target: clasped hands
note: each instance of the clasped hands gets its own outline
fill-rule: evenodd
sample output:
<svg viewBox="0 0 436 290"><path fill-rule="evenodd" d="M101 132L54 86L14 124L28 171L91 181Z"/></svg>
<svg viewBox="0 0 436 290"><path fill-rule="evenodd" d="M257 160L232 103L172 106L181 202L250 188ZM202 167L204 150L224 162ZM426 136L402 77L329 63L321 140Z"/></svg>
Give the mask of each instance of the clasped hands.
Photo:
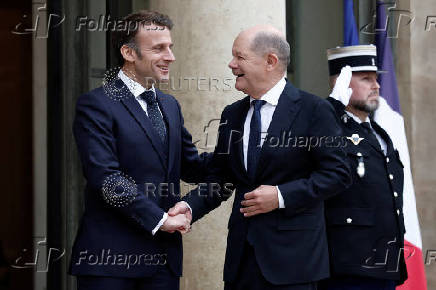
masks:
<svg viewBox="0 0 436 290"><path fill-rule="evenodd" d="M269 212L279 207L278 194L276 186L262 185L252 191L244 194L244 199L241 203L242 206L240 212L246 217L251 217L263 213ZM191 229L190 225L192 218L191 210L185 202L178 202L168 212L168 217L161 228L161 230L171 233L178 231L183 234L188 233Z"/></svg>
<svg viewBox="0 0 436 290"><path fill-rule="evenodd" d="M168 211L168 216L166 220L160 229L160 230L171 233L178 231L183 234L190 232L191 228L192 215L189 208L185 202L179 202Z"/></svg>

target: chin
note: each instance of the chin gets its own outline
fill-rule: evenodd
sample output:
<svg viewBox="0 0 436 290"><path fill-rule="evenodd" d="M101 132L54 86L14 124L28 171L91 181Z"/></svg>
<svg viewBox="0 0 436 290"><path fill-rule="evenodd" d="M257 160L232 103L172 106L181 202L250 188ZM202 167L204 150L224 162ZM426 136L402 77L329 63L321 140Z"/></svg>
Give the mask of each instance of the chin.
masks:
<svg viewBox="0 0 436 290"><path fill-rule="evenodd" d="M235 85L235 89L239 91L241 91L245 93L245 89L243 85L242 84L238 84L238 81L236 81Z"/></svg>
<svg viewBox="0 0 436 290"><path fill-rule="evenodd" d="M169 75L160 75L155 78L156 79L158 83L164 83L169 82Z"/></svg>
<svg viewBox="0 0 436 290"><path fill-rule="evenodd" d="M377 101L372 101L374 102L367 103L365 106L365 111L369 113L371 113L377 110L379 106L379 102Z"/></svg>
<svg viewBox="0 0 436 290"><path fill-rule="evenodd" d="M379 99L378 97L374 99L368 101L367 104L371 105L372 106L378 106L379 104Z"/></svg>

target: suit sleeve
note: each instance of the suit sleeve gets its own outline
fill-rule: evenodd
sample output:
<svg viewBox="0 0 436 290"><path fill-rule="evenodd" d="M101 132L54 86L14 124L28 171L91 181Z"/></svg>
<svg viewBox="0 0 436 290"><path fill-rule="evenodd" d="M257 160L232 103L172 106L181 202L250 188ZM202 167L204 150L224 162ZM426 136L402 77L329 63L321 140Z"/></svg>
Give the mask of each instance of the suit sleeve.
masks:
<svg viewBox="0 0 436 290"><path fill-rule="evenodd" d="M303 211L307 208L340 192L351 184L350 170L346 161L346 156L344 151L341 147L343 142L330 142L331 139L343 138L341 129L338 123L338 120L331 105L326 100L320 100L316 105L313 111L313 115L310 126L310 136L318 138L319 142L318 146L311 148L311 162L314 164L315 168L308 178L299 179L284 183L278 186L283 196L285 204L285 211L287 215L293 215Z"/></svg>
<svg viewBox="0 0 436 290"><path fill-rule="evenodd" d="M229 146L230 144L232 135L228 125L228 121L225 115L226 109L224 109L221 118L218 133L217 144L213 154L207 156L208 160L207 165L207 174L204 178L205 182L201 185L187 194L181 199L188 203L192 210L193 217L192 222L194 222L201 218L208 213L219 206L222 202L227 200L232 195L234 188L231 178L229 174L228 161L230 150Z"/></svg>
<svg viewBox="0 0 436 290"><path fill-rule="evenodd" d="M106 103L109 99L91 94L85 94L78 99L73 129L85 177L87 181L88 191L99 195L99 199L108 207L119 212L144 228L147 232L151 233L164 215L164 211L144 195L144 187L142 184L136 185L135 181L124 173L120 167L119 161L117 157L116 141L114 133L112 113Z"/></svg>
<svg viewBox="0 0 436 290"><path fill-rule="evenodd" d="M212 154L206 152L199 155L196 146L193 144L191 135L184 125L184 120L179 103L175 100L177 104L179 112L181 125L181 179L186 182L197 183L204 182L208 171L208 165L210 162Z"/></svg>

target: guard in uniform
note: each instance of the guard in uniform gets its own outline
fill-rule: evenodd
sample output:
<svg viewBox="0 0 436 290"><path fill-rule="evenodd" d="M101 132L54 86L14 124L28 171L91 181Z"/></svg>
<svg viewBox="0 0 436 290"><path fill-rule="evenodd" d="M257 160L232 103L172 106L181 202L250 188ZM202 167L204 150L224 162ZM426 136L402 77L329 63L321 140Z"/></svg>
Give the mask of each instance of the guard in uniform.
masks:
<svg viewBox="0 0 436 290"><path fill-rule="evenodd" d="M372 45L359 45L335 48L327 50L331 86L334 87L332 93L328 99L334 107L343 129L343 133L346 137L345 150L352 173L353 185L325 202L325 211L329 246L331 277L318 285L320 290L351 289L355 290L362 289L395 289L396 285L402 284L408 277L404 257L404 235L405 231L402 206L403 176L403 167L399 155L387 133L370 117L377 108L379 100L379 85L377 81L376 47Z"/></svg>

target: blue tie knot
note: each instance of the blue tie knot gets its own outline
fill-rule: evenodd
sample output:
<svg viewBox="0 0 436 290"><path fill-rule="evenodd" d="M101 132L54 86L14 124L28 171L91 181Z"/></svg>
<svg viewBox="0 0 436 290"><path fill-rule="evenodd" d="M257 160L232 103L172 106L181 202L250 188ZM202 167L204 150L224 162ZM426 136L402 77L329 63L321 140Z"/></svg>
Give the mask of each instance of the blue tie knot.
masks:
<svg viewBox="0 0 436 290"><path fill-rule="evenodd" d="M152 90L146 90L141 94L141 98L145 100L148 105L152 105L156 100L154 93Z"/></svg>
<svg viewBox="0 0 436 290"><path fill-rule="evenodd" d="M255 111L260 111L261 107L267 102L264 100L254 100L252 101L254 108Z"/></svg>

